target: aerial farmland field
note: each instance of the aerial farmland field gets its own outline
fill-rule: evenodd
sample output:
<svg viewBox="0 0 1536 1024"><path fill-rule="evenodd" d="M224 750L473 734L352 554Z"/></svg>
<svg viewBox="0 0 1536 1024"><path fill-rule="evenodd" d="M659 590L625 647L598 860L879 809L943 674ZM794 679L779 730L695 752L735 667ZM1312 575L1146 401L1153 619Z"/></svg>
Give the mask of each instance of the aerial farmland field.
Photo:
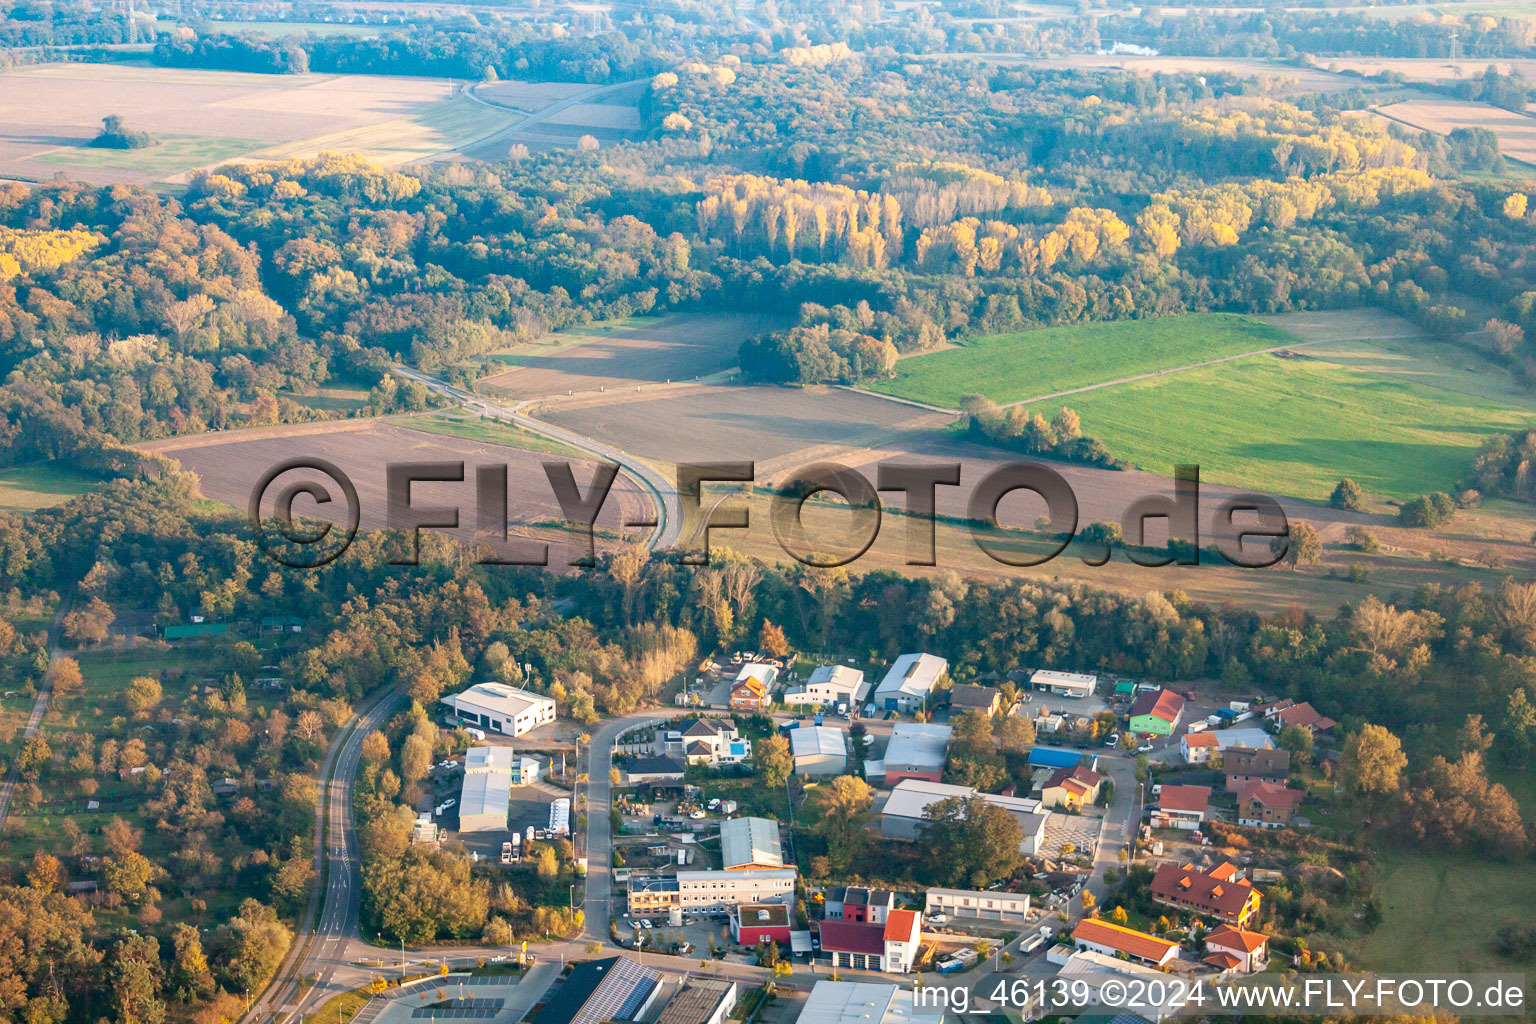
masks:
<svg viewBox="0 0 1536 1024"><path fill-rule="evenodd" d="M958 347L899 360L894 378L872 386L877 392L956 409L963 394L980 393L1001 405L1200 362L1287 345L1299 339L1253 317L1213 312L1150 320L1082 324L987 336Z"/></svg>

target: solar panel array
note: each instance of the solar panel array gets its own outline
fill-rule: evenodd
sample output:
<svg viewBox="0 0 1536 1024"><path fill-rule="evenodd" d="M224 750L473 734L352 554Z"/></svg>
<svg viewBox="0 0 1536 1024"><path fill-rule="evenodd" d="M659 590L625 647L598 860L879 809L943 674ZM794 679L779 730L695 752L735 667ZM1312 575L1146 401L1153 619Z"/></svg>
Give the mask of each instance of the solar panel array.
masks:
<svg viewBox="0 0 1536 1024"><path fill-rule="evenodd" d="M493 1018L499 1013L499 1007L469 1007L445 1009L437 1009L429 1007L413 1008L412 1019L424 1019L428 1018L446 1020L487 1019Z"/></svg>
<svg viewBox="0 0 1536 1024"><path fill-rule="evenodd" d="M619 957L602 982L571 1024L590 1024L617 1019L632 1020L651 993L660 977L659 972L641 966L635 961Z"/></svg>

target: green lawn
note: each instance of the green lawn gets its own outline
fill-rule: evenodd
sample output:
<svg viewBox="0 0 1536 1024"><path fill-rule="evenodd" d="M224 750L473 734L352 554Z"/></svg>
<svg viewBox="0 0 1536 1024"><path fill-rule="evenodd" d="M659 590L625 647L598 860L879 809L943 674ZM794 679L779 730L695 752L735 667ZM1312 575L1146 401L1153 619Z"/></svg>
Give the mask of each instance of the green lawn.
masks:
<svg viewBox="0 0 1536 1024"><path fill-rule="evenodd" d="M258 140L217 136L169 135L157 136L159 144L147 148L125 150L82 146L64 148L36 155L33 159L41 163L75 166L137 170L153 173L170 173L219 162L248 153L266 144Z"/></svg>
<svg viewBox="0 0 1536 1024"><path fill-rule="evenodd" d="M12 512L27 512L60 504L93 489L100 481L96 478L64 466L48 464L19 467L0 471L0 510Z"/></svg>
<svg viewBox="0 0 1536 1024"><path fill-rule="evenodd" d="M1493 861L1473 854L1424 854L1399 852L1388 855L1382 865L1382 922L1361 944L1359 959L1363 968L1387 971L1501 971L1518 966L1500 958L1492 946L1494 934L1506 923L1529 923L1536 915L1536 885L1532 885L1529 863Z"/></svg>
<svg viewBox="0 0 1536 1024"><path fill-rule="evenodd" d="M1296 342L1294 337L1254 318L1232 314L1192 314L1162 319L1084 324L988 336L956 348L899 360L894 378L871 386L876 391L955 409L964 393L980 393L1004 405L1047 394Z"/></svg>
<svg viewBox="0 0 1536 1024"><path fill-rule="evenodd" d="M1449 490L1469 467L1476 447L1485 436L1536 422L1536 400L1513 391L1505 372L1485 365L1480 373L1462 364L1467 354L1452 349L1441 362L1431 344L1357 344L1305 349L1301 359L1264 355L1075 395L1067 403L1081 415L1084 432L1101 439L1116 456L1147 470L1168 474L1178 461L1200 464L1202 479L1313 499L1325 499L1341 476L1351 477L1370 493L1403 499L1432 490ZM1043 415L1051 414L1064 402L1056 399L1036 406Z"/></svg>

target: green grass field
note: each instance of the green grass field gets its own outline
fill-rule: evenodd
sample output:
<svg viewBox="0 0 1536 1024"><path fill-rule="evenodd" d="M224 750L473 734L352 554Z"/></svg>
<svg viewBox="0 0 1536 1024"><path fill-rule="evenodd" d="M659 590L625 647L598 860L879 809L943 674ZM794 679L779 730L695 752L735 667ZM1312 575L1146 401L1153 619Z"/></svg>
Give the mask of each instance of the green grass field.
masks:
<svg viewBox="0 0 1536 1024"><path fill-rule="evenodd" d="M19 467L0 471L0 511L27 512L60 504L91 490L100 482L95 478L73 469L49 464Z"/></svg>
<svg viewBox="0 0 1536 1024"><path fill-rule="evenodd" d="M70 147L40 154L34 158L37 162L80 167L129 169L157 173L172 173L222 161L251 152L264 144L258 140L218 136L158 135L159 144L141 149L123 150L86 146Z"/></svg>
<svg viewBox="0 0 1536 1024"><path fill-rule="evenodd" d="M1469 467L1475 448L1486 435L1536 423L1536 399L1517 393L1501 369L1471 366L1467 353L1422 342L1344 344L1306 349L1300 359L1264 355L1040 403L1034 408L1048 416L1065 403L1080 413L1084 431L1102 440L1115 455L1149 471L1168 473L1177 462L1199 463L1203 479L1307 498L1325 499L1341 476L1351 477L1369 493L1398 498L1451 488Z"/></svg>
<svg viewBox="0 0 1536 1024"><path fill-rule="evenodd" d="M323 411L350 413L363 408L367 401L368 393L367 389L333 388L316 388L312 394L283 393L282 397L288 397L300 405Z"/></svg>
<svg viewBox="0 0 1536 1024"><path fill-rule="evenodd" d="M875 391L955 409L964 393L980 393L1003 405L1070 389L1297 342L1294 337L1254 318L1232 314L1192 314L1162 319L1074 325L983 337L956 348L899 360L894 378L872 386Z"/></svg>
<svg viewBox="0 0 1536 1024"><path fill-rule="evenodd" d="M1527 923L1536 917L1536 885L1531 884L1529 864L1493 861L1471 854L1426 854L1393 852L1382 861L1382 924L1360 943L1359 962L1366 969L1408 971L1501 971L1518 967L1502 958L1492 949L1493 937L1505 923Z"/></svg>

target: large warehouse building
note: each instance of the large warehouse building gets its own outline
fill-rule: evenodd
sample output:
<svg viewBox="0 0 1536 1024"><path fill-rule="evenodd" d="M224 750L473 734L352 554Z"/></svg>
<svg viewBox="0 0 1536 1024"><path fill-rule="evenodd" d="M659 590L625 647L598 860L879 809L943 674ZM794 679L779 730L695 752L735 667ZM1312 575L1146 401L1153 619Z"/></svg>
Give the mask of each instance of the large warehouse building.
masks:
<svg viewBox="0 0 1536 1024"><path fill-rule="evenodd" d="M743 817L725 820L721 826L721 842L723 866L727 871L757 869L778 869L784 866L779 822L759 817Z"/></svg>
<svg viewBox="0 0 1536 1024"><path fill-rule="evenodd" d="M845 770L847 762L847 735L843 730L827 726L802 726L788 732L796 773L803 775L833 775L840 774Z"/></svg>
<svg viewBox="0 0 1536 1024"><path fill-rule="evenodd" d="M446 705L455 717L469 725L511 736L518 736L544 725L553 723L556 718L556 703L552 698L501 683L489 682L478 684L459 694L442 697L440 703Z"/></svg>

